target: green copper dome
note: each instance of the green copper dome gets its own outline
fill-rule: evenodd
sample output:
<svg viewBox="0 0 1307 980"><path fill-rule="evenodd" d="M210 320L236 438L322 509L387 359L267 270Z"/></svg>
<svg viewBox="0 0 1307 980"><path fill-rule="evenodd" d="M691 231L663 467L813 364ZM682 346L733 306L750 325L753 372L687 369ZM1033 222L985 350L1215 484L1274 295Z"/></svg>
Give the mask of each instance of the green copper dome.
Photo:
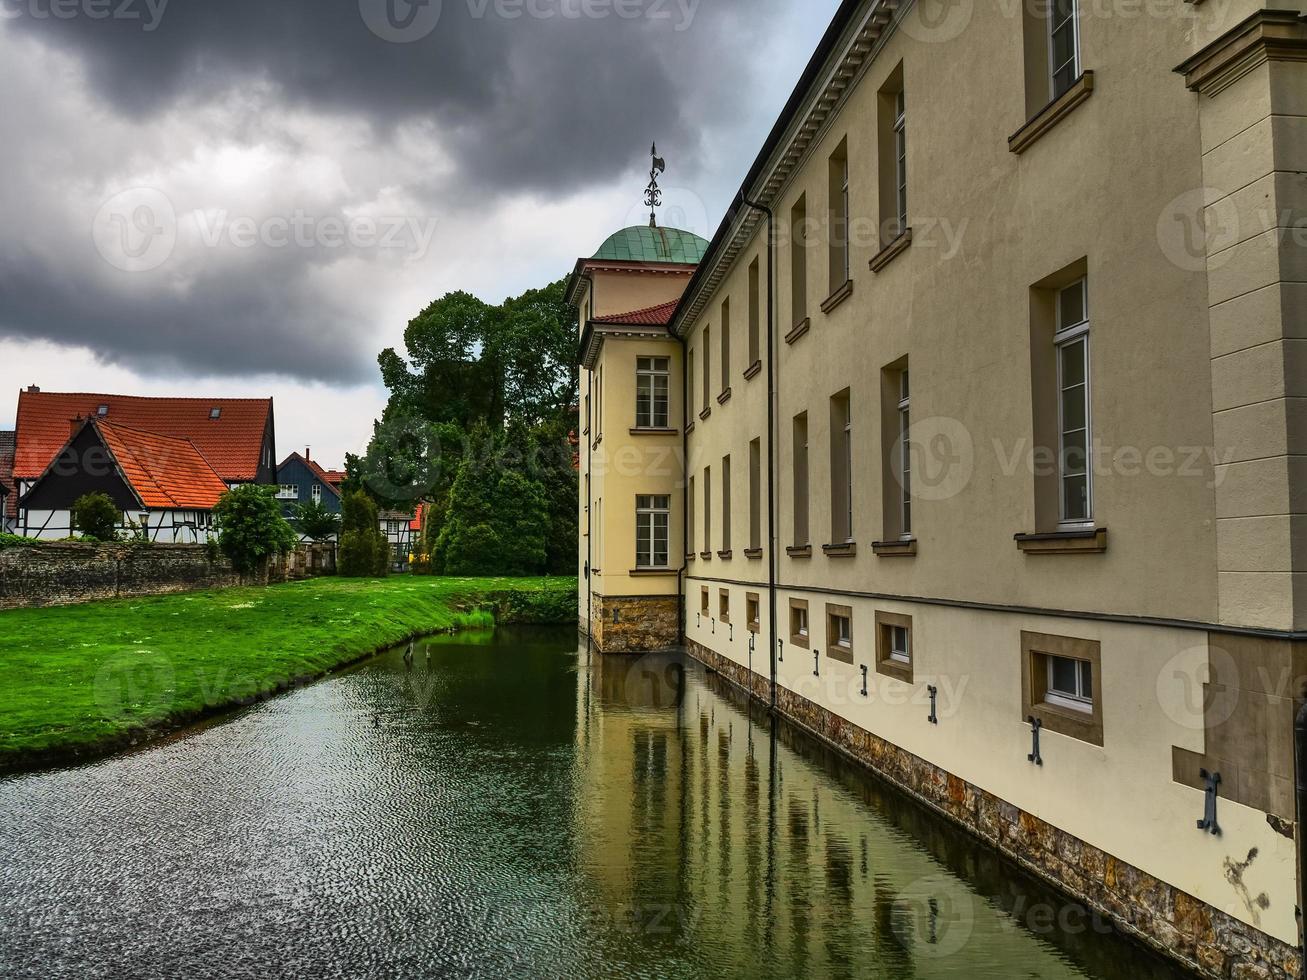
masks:
<svg viewBox="0 0 1307 980"><path fill-rule="evenodd" d="M710 243L693 233L671 228L651 228L647 226L634 226L622 230L611 236L592 258L598 260L630 261L634 262L698 264L707 252Z"/></svg>

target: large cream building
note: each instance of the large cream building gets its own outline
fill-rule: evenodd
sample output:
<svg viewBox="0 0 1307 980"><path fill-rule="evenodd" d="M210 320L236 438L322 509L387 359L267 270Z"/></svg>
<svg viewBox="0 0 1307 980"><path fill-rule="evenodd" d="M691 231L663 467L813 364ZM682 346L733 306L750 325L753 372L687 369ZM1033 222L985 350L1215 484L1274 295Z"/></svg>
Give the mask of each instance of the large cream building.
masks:
<svg viewBox="0 0 1307 980"><path fill-rule="evenodd" d="M1307 661L1307 0L1265 11L1249 0L1027 0L1019 2L849 0L842 5L711 243L671 229L627 228L577 267L570 294L582 321L581 627L608 654L681 647L1156 947L1212 976L1298 976L1302 935L1294 727Z"/></svg>

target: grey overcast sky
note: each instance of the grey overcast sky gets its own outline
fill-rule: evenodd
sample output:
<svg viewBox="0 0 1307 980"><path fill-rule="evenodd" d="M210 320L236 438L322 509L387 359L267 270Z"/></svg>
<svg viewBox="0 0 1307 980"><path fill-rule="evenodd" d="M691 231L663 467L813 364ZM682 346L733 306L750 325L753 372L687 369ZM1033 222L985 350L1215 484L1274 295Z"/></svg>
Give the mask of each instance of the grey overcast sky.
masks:
<svg viewBox="0 0 1307 980"><path fill-rule="evenodd" d="M648 220L641 199L652 139L668 161L664 221L709 236L835 9L835 0L181 0L0 0L0 319L0 428L12 426L18 388L276 397L279 453L308 446L328 465L365 446L384 399L374 359L382 348L398 344L408 319L449 289L467 289L492 303L563 276L614 229Z"/></svg>

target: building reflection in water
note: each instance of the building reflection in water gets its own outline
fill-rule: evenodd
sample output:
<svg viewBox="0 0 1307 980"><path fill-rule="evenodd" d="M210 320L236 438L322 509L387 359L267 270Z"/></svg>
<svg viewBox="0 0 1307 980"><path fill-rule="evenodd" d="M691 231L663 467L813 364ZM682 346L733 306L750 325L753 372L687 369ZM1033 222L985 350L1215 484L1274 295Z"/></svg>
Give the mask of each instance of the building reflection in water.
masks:
<svg viewBox="0 0 1307 980"><path fill-rule="evenodd" d="M582 649L578 674L577 863L587 870L607 924L621 933L615 969L683 959L701 969L769 976L1178 977L1171 967L1113 933L1106 924L1024 875L993 852L780 719L701 666L674 655L607 657Z"/></svg>

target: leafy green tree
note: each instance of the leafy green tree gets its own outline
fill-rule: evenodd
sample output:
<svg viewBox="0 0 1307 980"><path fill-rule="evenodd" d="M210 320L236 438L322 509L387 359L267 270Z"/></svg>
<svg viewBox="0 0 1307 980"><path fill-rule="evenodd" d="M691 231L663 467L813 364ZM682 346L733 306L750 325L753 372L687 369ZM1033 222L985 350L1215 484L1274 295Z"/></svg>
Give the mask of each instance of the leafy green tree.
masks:
<svg viewBox="0 0 1307 980"><path fill-rule="evenodd" d="M378 562L377 543L379 524L377 506L368 495L360 491L345 494L342 500L342 518L338 565L339 574L344 577L372 577L376 575Z"/></svg>
<svg viewBox="0 0 1307 980"><path fill-rule="evenodd" d="M300 533L311 540L318 542L329 539L340 531L341 517L320 500L311 500L295 506L291 523Z"/></svg>
<svg viewBox="0 0 1307 980"><path fill-rule="evenodd" d="M117 526L123 515L117 506L107 494L97 492L84 495L76 500L72 506L71 513L73 527L86 539L99 542L111 542L118 538Z"/></svg>
<svg viewBox="0 0 1307 980"><path fill-rule="evenodd" d="M220 531L219 547L240 574L250 574L262 568L272 556L289 553L298 544L298 535L282 515L275 487L247 484L228 491L220 499L213 512Z"/></svg>

